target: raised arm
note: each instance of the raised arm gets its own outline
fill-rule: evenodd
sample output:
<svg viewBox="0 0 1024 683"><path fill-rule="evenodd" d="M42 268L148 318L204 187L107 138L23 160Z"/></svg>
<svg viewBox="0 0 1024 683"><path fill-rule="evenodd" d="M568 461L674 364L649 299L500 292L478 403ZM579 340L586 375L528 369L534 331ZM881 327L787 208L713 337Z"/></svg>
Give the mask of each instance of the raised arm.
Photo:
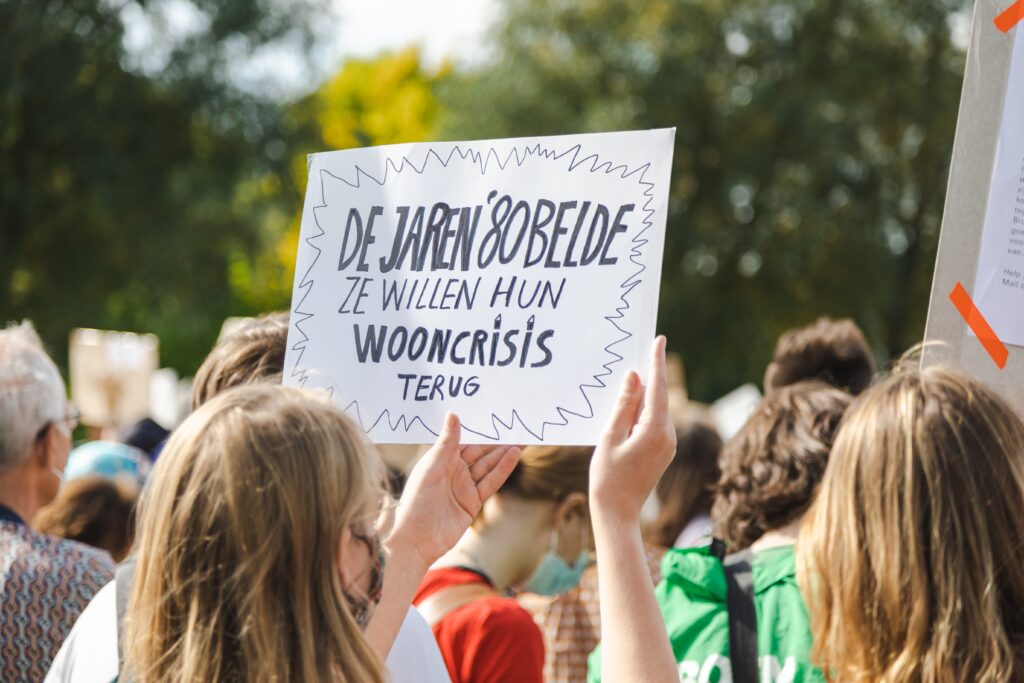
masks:
<svg viewBox="0 0 1024 683"><path fill-rule="evenodd" d="M382 598L366 631L367 639L381 658L386 659L411 604L414 595L429 567L458 541L476 516L485 500L497 491L511 473L519 457L520 448L501 446L460 446L460 425L456 415L448 414L438 439L411 472L396 512L394 525L384 544L390 555L385 568Z"/></svg>
<svg viewBox="0 0 1024 683"><path fill-rule="evenodd" d="M664 337L658 337L654 344L648 383L645 392L636 373L631 371L626 377L616 409L595 451L590 476L590 503L600 580L599 589L602 640L601 661L602 679L613 683L630 681L677 683L679 678L666 630L650 581L641 537L640 512L643 504L674 455L676 439L668 408Z"/></svg>

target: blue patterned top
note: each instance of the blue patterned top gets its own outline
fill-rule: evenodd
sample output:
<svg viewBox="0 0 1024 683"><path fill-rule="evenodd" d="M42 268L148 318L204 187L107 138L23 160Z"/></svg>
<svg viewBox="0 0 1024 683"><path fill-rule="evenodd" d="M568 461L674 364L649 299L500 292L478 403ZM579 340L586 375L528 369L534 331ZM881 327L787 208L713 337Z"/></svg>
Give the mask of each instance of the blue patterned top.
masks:
<svg viewBox="0 0 1024 683"><path fill-rule="evenodd" d="M0 507L0 636L0 679L5 683L39 683L43 680L59 648L78 617L96 592L113 578L114 564L107 553L79 543L37 533L28 527L9 510Z"/></svg>

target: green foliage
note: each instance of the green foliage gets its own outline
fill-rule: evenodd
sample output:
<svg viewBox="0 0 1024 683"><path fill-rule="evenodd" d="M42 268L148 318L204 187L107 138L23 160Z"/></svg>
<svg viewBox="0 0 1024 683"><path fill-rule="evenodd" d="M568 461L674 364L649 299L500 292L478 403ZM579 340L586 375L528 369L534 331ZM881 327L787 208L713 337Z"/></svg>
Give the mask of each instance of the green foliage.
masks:
<svg viewBox="0 0 1024 683"><path fill-rule="evenodd" d="M276 107L233 90L220 79L234 44L255 47L301 28L310 5L302 1L285 8L263 0L207 0L194 3L209 24L170 50L159 72L149 77L127 67L121 10L134 3L113 3L102 0L10 0L0 3L0 196L0 320L32 318L57 356L62 357L71 327L90 326L155 332L160 334L162 362L185 371L193 370L208 351L225 315L246 311L232 296L228 280L228 257L257 243L256 216L263 217L263 206L245 201L245 186L275 173L285 163ZM149 2L142 13L161 4Z"/></svg>
<svg viewBox="0 0 1024 683"><path fill-rule="evenodd" d="M864 328L882 358L898 353L922 337L965 57L951 42L949 17L970 7L968 0L544 0L506 0L493 59L482 68L450 78L442 90L444 138L461 139L676 126L677 135L658 326L684 358L694 398L709 400L745 381L759 381L778 333L822 315L854 317Z"/></svg>
<svg viewBox="0 0 1024 683"><path fill-rule="evenodd" d="M367 146L415 142L434 139L439 107L434 91L448 72L429 73L423 69L417 49L408 49L395 54L385 54L370 60L349 60L338 73L323 84L313 93L290 106L286 116L292 153L289 172L272 183L272 196L261 196L265 207L271 199L281 207L300 207L306 184L307 155L316 152ZM232 284L240 299L257 310L286 309L290 303L301 216L301 209L290 215L276 211L266 216L263 247L253 255L241 255L233 261Z"/></svg>

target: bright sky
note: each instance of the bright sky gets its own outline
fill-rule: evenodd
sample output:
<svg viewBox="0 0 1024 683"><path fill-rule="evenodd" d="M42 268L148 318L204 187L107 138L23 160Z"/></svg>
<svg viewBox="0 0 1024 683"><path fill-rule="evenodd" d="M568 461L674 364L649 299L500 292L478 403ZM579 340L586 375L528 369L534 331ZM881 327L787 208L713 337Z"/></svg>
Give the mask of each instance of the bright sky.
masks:
<svg viewBox="0 0 1024 683"><path fill-rule="evenodd" d="M446 57L460 63L472 63L486 56L486 36L497 15L499 0L330 0L333 11L325 12L324 25L318 26L324 39L312 74L297 56L295 46L281 45L269 46L254 54L245 54L243 45L227 46L228 53L237 52L237 58L229 59L229 79L246 90L288 98L302 94L338 69L347 57L369 57L415 44L420 45L426 66L436 68ZM173 47L185 37L207 29L210 22L191 0L159 0L149 3L147 11L138 3L126 2L121 13L126 29L124 41L130 65L145 73L156 74L164 67Z"/></svg>
<svg viewBox="0 0 1024 683"><path fill-rule="evenodd" d="M484 39L497 11L497 0L333 0L339 17L339 31L333 47L340 55L371 56L383 50L399 49L413 43L421 45L428 64L435 65L450 55L460 61L472 61L484 56Z"/></svg>

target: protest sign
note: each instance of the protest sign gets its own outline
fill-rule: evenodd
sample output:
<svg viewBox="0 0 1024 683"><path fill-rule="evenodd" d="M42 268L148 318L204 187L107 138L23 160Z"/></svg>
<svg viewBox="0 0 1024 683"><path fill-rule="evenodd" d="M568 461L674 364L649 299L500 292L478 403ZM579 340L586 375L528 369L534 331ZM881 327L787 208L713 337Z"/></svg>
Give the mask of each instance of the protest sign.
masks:
<svg viewBox="0 0 1024 683"><path fill-rule="evenodd" d="M1006 19L1006 3L998 0L979 0L975 7L974 23L960 110L926 332L925 364L953 363L997 389L1024 414L1024 176L1024 34L1024 26L1013 27Z"/></svg>
<svg viewBox="0 0 1024 683"><path fill-rule="evenodd" d="M461 417L464 443L593 444L612 408L625 372L645 369L655 327L674 130L465 142L395 145L312 155L300 234L284 382L325 391L376 443L430 443L449 410Z"/></svg>
<svg viewBox="0 0 1024 683"><path fill-rule="evenodd" d="M83 424L100 427L123 427L150 415L151 380L158 368L159 352L158 338L154 335L91 329L74 329L71 334L69 348L69 369L72 398L79 410Z"/></svg>

